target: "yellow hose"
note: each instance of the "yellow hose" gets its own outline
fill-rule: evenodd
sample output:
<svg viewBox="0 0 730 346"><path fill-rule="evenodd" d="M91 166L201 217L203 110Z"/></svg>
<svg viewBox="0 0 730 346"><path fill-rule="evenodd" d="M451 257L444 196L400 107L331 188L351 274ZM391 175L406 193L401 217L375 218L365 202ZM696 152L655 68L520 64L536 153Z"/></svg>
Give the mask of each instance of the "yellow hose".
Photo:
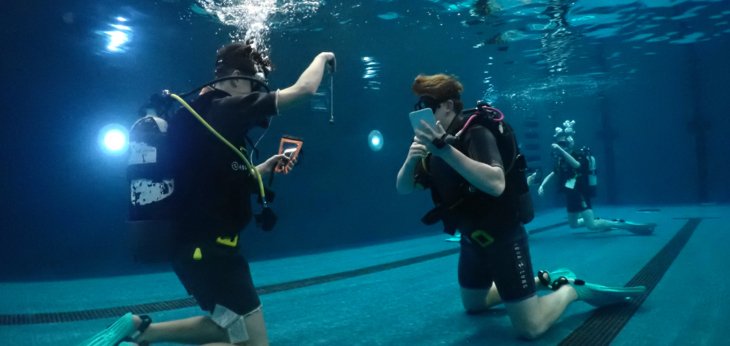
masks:
<svg viewBox="0 0 730 346"><path fill-rule="evenodd" d="M178 95L171 93L170 96L177 101L184 107L214 135L222 142L237 154L243 161L249 171L257 180L259 187L259 191L264 207L267 203L262 178L256 167L249 162L244 154L210 125L205 120L204 118L183 99Z"/></svg>

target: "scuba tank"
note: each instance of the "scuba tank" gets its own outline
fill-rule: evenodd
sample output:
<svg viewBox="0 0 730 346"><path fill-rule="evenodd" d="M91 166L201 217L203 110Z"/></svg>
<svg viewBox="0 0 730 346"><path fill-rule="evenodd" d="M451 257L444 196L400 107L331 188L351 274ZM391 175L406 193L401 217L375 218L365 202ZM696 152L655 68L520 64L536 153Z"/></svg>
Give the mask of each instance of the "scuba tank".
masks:
<svg viewBox="0 0 730 346"><path fill-rule="evenodd" d="M590 187L594 188L597 186L596 163L595 157L590 154L590 150L586 148L586 156L588 164L588 169L587 173L588 177L588 182Z"/></svg>
<svg viewBox="0 0 730 346"><path fill-rule="evenodd" d="M175 187L172 160L168 149L167 132L168 125L166 121L155 113L148 110L147 115L137 120L130 129L130 147L128 160L127 175L130 196L129 203L129 228L132 236L134 259L141 262L159 262L169 259L173 237L170 217L173 211Z"/></svg>
<svg viewBox="0 0 730 346"><path fill-rule="evenodd" d="M584 156L585 154L585 162L587 165L586 173L587 177L589 190L591 195L595 196L597 185L596 161L595 157L591 153L590 148L584 146L583 151Z"/></svg>
<svg viewBox="0 0 730 346"><path fill-rule="evenodd" d="M466 110L467 114L470 112L475 112L469 118L482 117L480 123L490 130L493 134L497 143L497 146L503 161L506 185L504 193L507 197L504 203L510 203L517 213L519 221L523 224L527 224L534 219L534 209L527 181L527 173L528 168L526 158L521 152L515 133L512 127L504 120L505 116L499 109L492 107L489 103L482 101L478 101L477 106L475 110ZM468 126L469 120L461 131L457 135L461 134Z"/></svg>
<svg viewBox="0 0 730 346"><path fill-rule="evenodd" d="M130 132L130 152L128 160L128 175L130 186L130 220L135 220L168 217L154 212L167 202L166 200L174 194L174 178L170 169L166 169L165 164L169 164L166 149L166 137L168 124L165 120L153 114L148 115L136 121L132 126Z"/></svg>

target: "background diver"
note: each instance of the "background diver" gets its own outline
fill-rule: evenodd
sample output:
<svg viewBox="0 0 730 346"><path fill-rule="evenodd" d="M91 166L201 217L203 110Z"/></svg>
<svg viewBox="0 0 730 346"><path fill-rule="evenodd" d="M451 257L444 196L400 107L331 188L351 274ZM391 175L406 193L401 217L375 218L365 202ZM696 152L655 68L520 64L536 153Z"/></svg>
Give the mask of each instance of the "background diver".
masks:
<svg viewBox="0 0 730 346"><path fill-rule="evenodd" d="M565 194L569 225L573 229L584 227L594 231L607 231L613 229L623 229L636 234L644 235L651 234L656 226L655 223L642 224L626 221L622 219L604 219L596 217L592 209L591 199L595 194L597 182L595 157L591 153L589 148L585 147L575 150L574 133L575 120L566 120L562 126L556 127L554 137L555 141L552 145L555 162L553 171L546 176L538 188L538 194L543 197L545 193L545 187L551 180L556 179L561 192Z"/></svg>

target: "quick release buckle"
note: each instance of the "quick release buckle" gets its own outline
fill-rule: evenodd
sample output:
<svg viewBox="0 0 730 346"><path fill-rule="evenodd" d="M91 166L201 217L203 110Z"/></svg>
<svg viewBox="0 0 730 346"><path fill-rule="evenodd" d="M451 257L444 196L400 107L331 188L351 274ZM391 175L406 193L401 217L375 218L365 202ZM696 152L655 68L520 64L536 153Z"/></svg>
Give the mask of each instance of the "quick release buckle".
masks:
<svg viewBox="0 0 730 346"><path fill-rule="evenodd" d="M479 230L472 232L469 237L479 245L482 247L486 247L494 243L494 238L485 231L483 230Z"/></svg>

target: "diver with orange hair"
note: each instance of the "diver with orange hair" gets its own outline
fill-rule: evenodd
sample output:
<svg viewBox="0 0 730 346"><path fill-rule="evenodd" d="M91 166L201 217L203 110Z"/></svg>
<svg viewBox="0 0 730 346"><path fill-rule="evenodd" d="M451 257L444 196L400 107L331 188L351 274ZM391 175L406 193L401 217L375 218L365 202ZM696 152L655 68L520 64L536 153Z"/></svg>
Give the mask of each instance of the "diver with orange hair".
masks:
<svg viewBox="0 0 730 346"><path fill-rule="evenodd" d="M555 323L570 303L579 299L595 306L601 306L625 302L643 293L646 287L610 287L587 283L566 268L549 272L540 270L536 278L533 273L527 234L523 224L532 220L532 206L529 202L529 191L525 175L526 163L520 154L511 128L504 120L504 113L485 103L479 103L476 109L464 112L461 97L463 87L456 77L444 74L417 76L411 88L419 98L416 109L431 108L436 121L434 126L421 121L404 162L397 175L396 188L399 193L408 194L420 189L429 189L435 206L422 220L426 224L441 222L446 233L454 234L457 230L461 233L458 278L462 303L467 313L479 313L503 302L511 321L519 336L530 339L537 338ZM553 290L550 294L537 295L538 289Z"/></svg>

